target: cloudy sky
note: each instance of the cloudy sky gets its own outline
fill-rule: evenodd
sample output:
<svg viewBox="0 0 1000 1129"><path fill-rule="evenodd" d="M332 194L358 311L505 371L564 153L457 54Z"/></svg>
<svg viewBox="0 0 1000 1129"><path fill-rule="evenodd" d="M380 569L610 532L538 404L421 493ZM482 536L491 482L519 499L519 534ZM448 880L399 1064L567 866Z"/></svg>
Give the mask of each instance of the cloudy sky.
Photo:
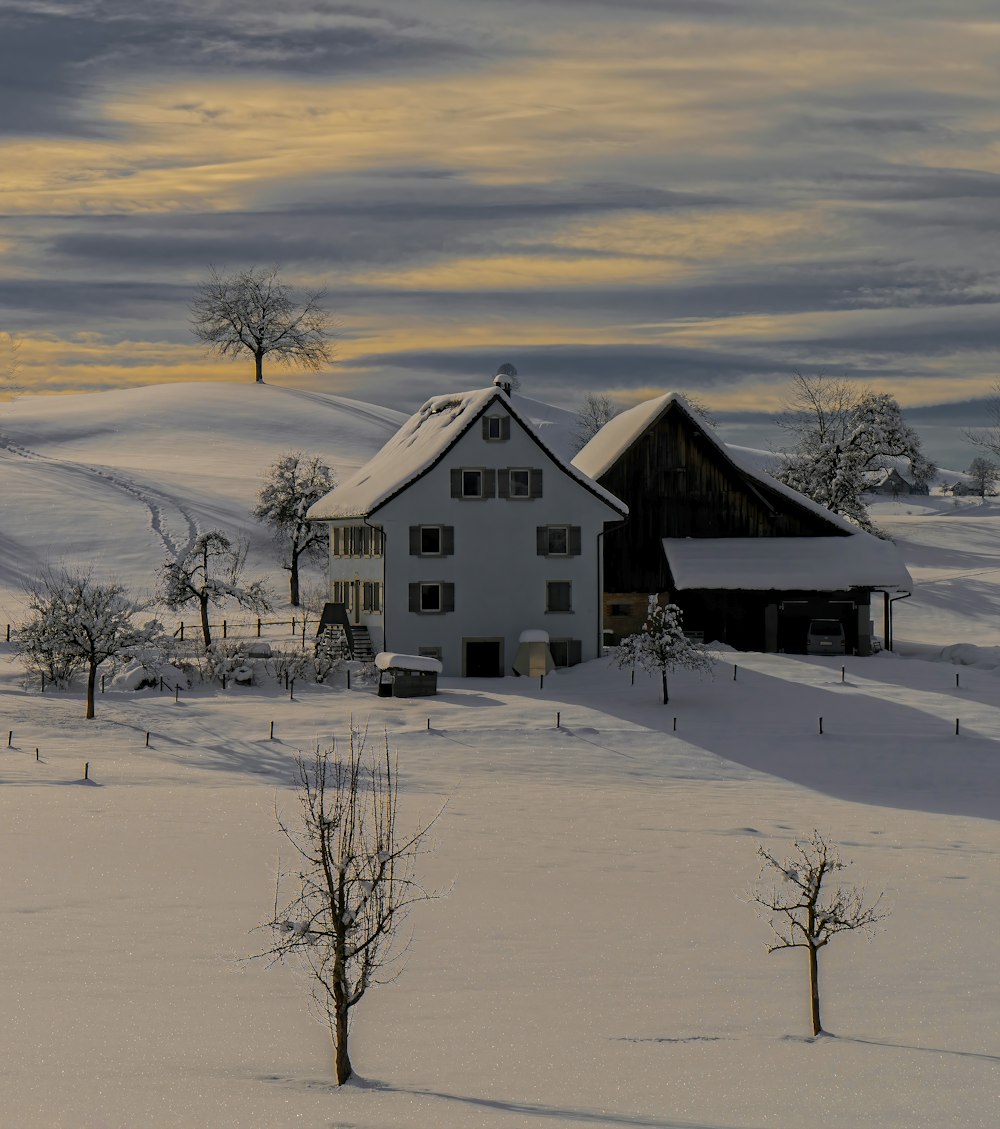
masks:
<svg viewBox="0 0 1000 1129"><path fill-rule="evenodd" d="M337 364L318 375L272 371L268 379L411 408L429 393L484 384L501 361L517 365L527 394L572 407L591 389L630 403L669 387L693 391L733 422L773 415L793 370L858 378L893 393L929 426L976 422L974 405L1000 374L1000 14L994 0L285 0L175 0L1 0L0 19L0 328L21 340L22 386L29 392L83 390L185 379L252 380L251 367L206 355L189 333L187 303L207 268L279 264L290 282L326 286L338 323Z"/></svg>

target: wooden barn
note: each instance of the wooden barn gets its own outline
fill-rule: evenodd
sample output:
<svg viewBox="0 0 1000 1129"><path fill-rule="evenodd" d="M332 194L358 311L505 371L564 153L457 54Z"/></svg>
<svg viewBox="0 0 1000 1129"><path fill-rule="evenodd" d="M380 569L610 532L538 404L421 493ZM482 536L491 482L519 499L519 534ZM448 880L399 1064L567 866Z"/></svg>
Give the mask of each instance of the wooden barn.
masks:
<svg viewBox="0 0 1000 1129"><path fill-rule="evenodd" d="M607 529L604 539L604 624L611 643L642 623L649 594L674 601L684 610L686 629L693 635L747 650L805 652L807 627L812 619L835 619L843 624L848 653L869 654L873 648L872 592L883 592L883 631L888 641L891 636L891 602L910 591L912 581L893 544L865 533L772 478L752 452L727 446L678 394L668 394L640 405L612 419L574 459L574 464L629 506L628 521Z"/></svg>

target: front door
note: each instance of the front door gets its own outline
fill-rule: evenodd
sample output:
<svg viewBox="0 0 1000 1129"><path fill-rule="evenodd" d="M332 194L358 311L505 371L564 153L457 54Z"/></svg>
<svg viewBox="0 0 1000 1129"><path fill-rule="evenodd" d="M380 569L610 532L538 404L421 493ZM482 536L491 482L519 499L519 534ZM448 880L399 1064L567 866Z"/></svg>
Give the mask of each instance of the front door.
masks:
<svg viewBox="0 0 1000 1129"><path fill-rule="evenodd" d="M504 673L503 664L503 638L499 639L463 639L463 672L465 677L502 677Z"/></svg>

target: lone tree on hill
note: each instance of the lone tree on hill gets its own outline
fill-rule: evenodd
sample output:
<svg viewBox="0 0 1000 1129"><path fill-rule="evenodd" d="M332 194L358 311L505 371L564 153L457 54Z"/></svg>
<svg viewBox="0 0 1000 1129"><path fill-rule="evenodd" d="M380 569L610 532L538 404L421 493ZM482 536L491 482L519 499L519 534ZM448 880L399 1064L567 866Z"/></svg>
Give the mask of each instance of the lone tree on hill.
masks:
<svg viewBox="0 0 1000 1129"><path fill-rule="evenodd" d="M585 397L582 405L576 415L576 421L573 437L574 449L580 450L602 429L604 425L621 412L621 407L605 394L589 393Z"/></svg>
<svg viewBox="0 0 1000 1129"><path fill-rule="evenodd" d="M788 860L781 860L762 847L757 847L762 863L757 887L751 892L752 899L762 910L777 940L767 946L768 953L797 947L806 949L808 957L811 1024L814 1037L822 1032L818 970L818 954L837 934L861 930L872 939L877 925L888 915L880 910L882 894L868 905L864 888L835 885L837 872L846 868L837 851L817 830L810 838L794 844L796 853Z"/></svg>
<svg viewBox="0 0 1000 1129"><path fill-rule="evenodd" d="M192 330L197 338L221 355L236 356L248 353L254 358L256 383L263 383L263 360L268 356L281 364L314 371L331 362L332 317L325 307L325 292L321 290L300 296L280 278L278 268L250 268L223 276L212 266L207 280L200 285L190 305Z"/></svg>
<svg viewBox="0 0 1000 1129"><path fill-rule="evenodd" d="M970 476L972 483L983 502L987 494L994 495L997 491L997 486L1000 481L1000 466L985 457L976 457L970 464L966 473Z"/></svg>
<svg viewBox="0 0 1000 1129"><path fill-rule="evenodd" d="M386 739L385 752L368 749L364 732L352 728L347 753L338 745L322 750L318 746L310 760L297 759L297 779L302 821L294 827L279 820L279 828L294 850L291 868L278 876L273 917L263 927L271 929L274 942L261 956L279 962L293 957L301 961L312 983L313 999L333 1038L336 1084L343 1085L354 1073L348 1052L349 1016L371 985L391 981L400 974L397 936L412 905L433 898L413 877L414 861L431 823L405 836L397 831L397 773ZM284 888L290 888L282 905Z"/></svg>
<svg viewBox="0 0 1000 1129"><path fill-rule="evenodd" d="M57 684L67 685L77 671L86 670L86 719L95 717L95 688L98 669L103 662L130 659L136 652L157 644L162 637L162 625L154 619L138 627L134 618L149 607L138 601L118 582L97 583L89 573L61 569L57 571L47 570L25 590L32 617L18 626L16 641L17 651L28 670L41 674Z"/></svg>
<svg viewBox="0 0 1000 1129"><path fill-rule="evenodd" d="M969 442L991 454L995 457L1000 458L1000 380L992 386L991 393L985 400L985 416L989 422L984 426L963 429L963 435Z"/></svg>
<svg viewBox="0 0 1000 1129"><path fill-rule="evenodd" d="M283 455L267 469L252 515L257 521L271 525L279 549L282 566L290 572L290 602L293 607L300 606L300 582L299 569L301 560L324 555L329 545L329 533L325 524L308 521L305 516L309 508L335 486L336 480L332 470L317 456L306 456L299 452L291 452Z"/></svg>
<svg viewBox="0 0 1000 1129"><path fill-rule="evenodd" d="M248 546L243 542L233 541L220 530L211 530L199 536L180 557L166 560L160 570L160 599L170 609L176 611L191 603L198 605L205 648L209 649L212 643L208 608L221 606L232 600L241 607L259 614L271 610L270 593L265 582L260 580L244 583L243 576Z"/></svg>
<svg viewBox="0 0 1000 1129"><path fill-rule="evenodd" d="M693 642L683 633L681 608L673 604L659 605L655 596L650 596L646 620L638 632L623 638L618 646L615 661L620 668L639 666L650 673L660 672L662 680L662 697L664 705L669 702L668 673L678 669L686 669L704 673L712 673L715 660L701 645Z"/></svg>
<svg viewBox="0 0 1000 1129"><path fill-rule="evenodd" d="M927 483L937 469L922 453L919 436L903 419L901 409L894 397L840 380L796 374L784 415L777 421L793 442L784 452L777 478L833 512L847 518L869 532L877 533L861 497L868 483L869 473L889 466L889 459L903 457L909 461L911 477L918 483Z"/></svg>

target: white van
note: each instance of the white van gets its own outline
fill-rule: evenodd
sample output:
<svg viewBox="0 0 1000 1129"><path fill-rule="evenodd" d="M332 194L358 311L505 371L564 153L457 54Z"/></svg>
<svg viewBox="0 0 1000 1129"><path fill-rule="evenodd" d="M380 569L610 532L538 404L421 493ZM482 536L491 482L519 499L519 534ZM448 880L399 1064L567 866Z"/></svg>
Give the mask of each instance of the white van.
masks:
<svg viewBox="0 0 1000 1129"><path fill-rule="evenodd" d="M846 641L843 624L839 620L829 619L814 619L810 621L807 631L806 653L810 655L845 655Z"/></svg>

